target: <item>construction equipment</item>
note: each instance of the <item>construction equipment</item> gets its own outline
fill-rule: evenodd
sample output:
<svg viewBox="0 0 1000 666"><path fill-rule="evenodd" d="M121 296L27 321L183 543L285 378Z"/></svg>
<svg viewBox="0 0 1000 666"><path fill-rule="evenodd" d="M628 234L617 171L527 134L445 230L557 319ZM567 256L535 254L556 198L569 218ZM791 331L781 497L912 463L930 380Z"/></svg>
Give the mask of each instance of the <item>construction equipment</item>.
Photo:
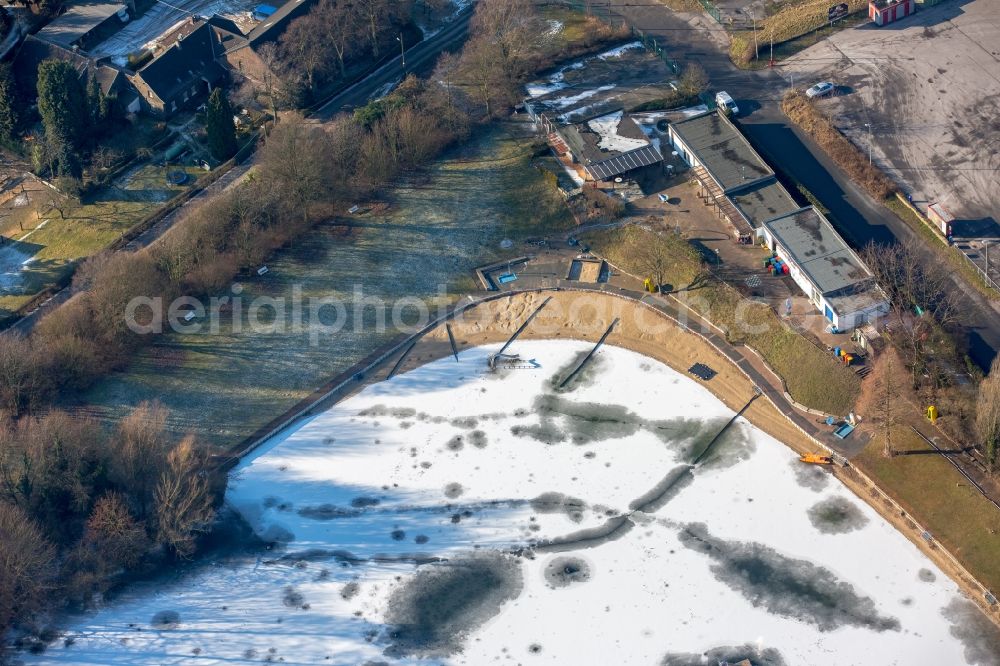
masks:
<svg viewBox="0 0 1000 666"><path fill-rule="evenodd" d="M822 465L830 465L834 462L832 456L816 453L807 453L800 456L799 460L804 463Z"/></svg>

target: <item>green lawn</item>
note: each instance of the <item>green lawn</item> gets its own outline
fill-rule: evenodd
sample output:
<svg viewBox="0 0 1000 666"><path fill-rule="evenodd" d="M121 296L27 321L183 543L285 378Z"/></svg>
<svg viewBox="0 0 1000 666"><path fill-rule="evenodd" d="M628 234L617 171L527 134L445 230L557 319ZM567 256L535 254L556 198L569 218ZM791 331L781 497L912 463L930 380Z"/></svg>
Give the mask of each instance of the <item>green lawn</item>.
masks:
<svg viewBox="0 0 1000 666"><path fill-rule="evenodd" d="M893 436L893 445L896 450L922 452L915 455L898 455L888 459L882 456L883 441L877 436L861 454L852 461L875 481L952 553L956 556L969 571L991 590L1000 590L1000 512L977 491L954 467L939 455L922 453L933 449L908 429L901 428Z"/></svg>
<svg viewBox="0 0 1000 666"><path fill-rule="evenodd" d="M12 236L16 240L23 240L25 250L31 253L31 259L15 283L6 284L0 295L0 321L12 316L38 293L64 280L75 268L81 260L103 250L176 195L186 190L204 172L192 167L165 167L145 165L119 180L119 187L112 187L87 204L69 203L65 200L56 203L56 207L43 206L40 195L36 200L40 208L41 218L36 214L29 215L30 223ZM167 181L167 172L180 169L190 174L187 183L174 185Z"/></svg>

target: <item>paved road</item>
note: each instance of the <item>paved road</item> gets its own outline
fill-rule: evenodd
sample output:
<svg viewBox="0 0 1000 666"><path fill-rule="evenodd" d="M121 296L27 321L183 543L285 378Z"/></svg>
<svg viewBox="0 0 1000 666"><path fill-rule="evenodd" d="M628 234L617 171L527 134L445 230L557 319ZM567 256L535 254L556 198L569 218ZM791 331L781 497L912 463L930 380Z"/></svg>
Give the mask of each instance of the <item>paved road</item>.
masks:
<svg viewBox="0 0 1000 666"><path fill-rule="evenodd" d="M397 56L383 65L364 79L336 95L313 113L311 117L324 121L330 119L338 113L366 104L372 97L400 81L405 74L414 74L423 75L432 71L439 55L444 51L454 52L461 48L468 36L472 8L463 11L435 35L407 50L405 57L405 69L402 64L401 57Z"/></svg>
<svg viewBox="0 0 1000 666"><path fill-rule="evenodd" d="M613 12L633 26L656 38L682 66L688 62L698 63L708 72L713 90L725 89L735 98L741 110L740 125L768 160L781 170L792 174L829 210L832 221L851 244L859 248L869 242L888 243L921 239L919 235L890 211L867 195L809 138L792 125L780 109L781 96L789 89L779 67L755 72L739 70L728 60L725 31L708 17L703 14L694 18L693 23L656 3L633 5L614 0ZM970 357L985 370L1000 350L1000 306L993 304L957 276L952 276L955 290L964 310L963 323L969 333ZM925 254L927 262L939 262L939 258L928 249Z"/></svg>

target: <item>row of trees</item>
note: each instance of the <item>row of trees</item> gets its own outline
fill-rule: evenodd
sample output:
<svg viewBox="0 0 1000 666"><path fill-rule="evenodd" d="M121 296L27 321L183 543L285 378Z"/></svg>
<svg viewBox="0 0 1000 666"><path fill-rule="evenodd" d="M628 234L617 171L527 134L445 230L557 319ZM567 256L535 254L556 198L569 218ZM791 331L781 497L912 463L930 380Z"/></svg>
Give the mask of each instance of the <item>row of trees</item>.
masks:
<svg viewBox="0 0 1000 666"><path fill-rule="evenodd" d="M95 78L90 78L84 83L73 65L67 61L57 60L46 60L40 64L38 72L37 97L38 109L44 130L44 140L35 144L32 158L37 166L47 166L49 173L54 176L78 179L82 177L85 155L92 146L94 136L101 133L105 127L110 115L109 100L102 92Z"/></svg>
<svg viewBox="0 0 1000 666"><path fill-rule="evenodd" d="M260 55L270 70L265 76L277 75L280 81L268 82L269 94L278 93L294 106L308 101L318 89L337 79L346 77L349 63L368 58L379 59L389 44L395 44L403 27L409 22L413 5L412 0L395 1L385 0L320 0L309 13L292 21L276 44L263 46Z"/></svg>
<svg viewBox="0 0 1000 666"><path fill-rule="evenodd" d="M0 636L17 620L29 617L58 598L79 603L105 588L116 574L139 567L143 562L168 555L187 556L193 552L197 535L208 528L214 515L214 494L220 483L208 469L205 457L190 437L175 444L165 433L166 411L157 405L142 404L121 421L110 436L95 422L55 410L42 417L0 421Z"/></svg>

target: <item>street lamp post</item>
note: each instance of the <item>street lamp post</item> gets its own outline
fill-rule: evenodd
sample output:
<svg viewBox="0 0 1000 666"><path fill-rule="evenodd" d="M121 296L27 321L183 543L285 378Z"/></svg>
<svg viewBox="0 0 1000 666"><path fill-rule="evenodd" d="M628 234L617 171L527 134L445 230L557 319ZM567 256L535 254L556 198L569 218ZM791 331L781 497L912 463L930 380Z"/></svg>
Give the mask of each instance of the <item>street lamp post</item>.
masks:
<svg viewBox="0 0 1000 666"><path fill-rule="evenodd" d="M396 38L400 44L401 50L401 64L404 71L406 67L405 58L405 47L402 32Z"/></svg>
<svg viewBox="0 0 1000 666"><path fill-rule="evenodd" d="M872 138L871 123L865 123L865 127L867 128L868 132L868 149L869 165L872 165Z"/></svg>

